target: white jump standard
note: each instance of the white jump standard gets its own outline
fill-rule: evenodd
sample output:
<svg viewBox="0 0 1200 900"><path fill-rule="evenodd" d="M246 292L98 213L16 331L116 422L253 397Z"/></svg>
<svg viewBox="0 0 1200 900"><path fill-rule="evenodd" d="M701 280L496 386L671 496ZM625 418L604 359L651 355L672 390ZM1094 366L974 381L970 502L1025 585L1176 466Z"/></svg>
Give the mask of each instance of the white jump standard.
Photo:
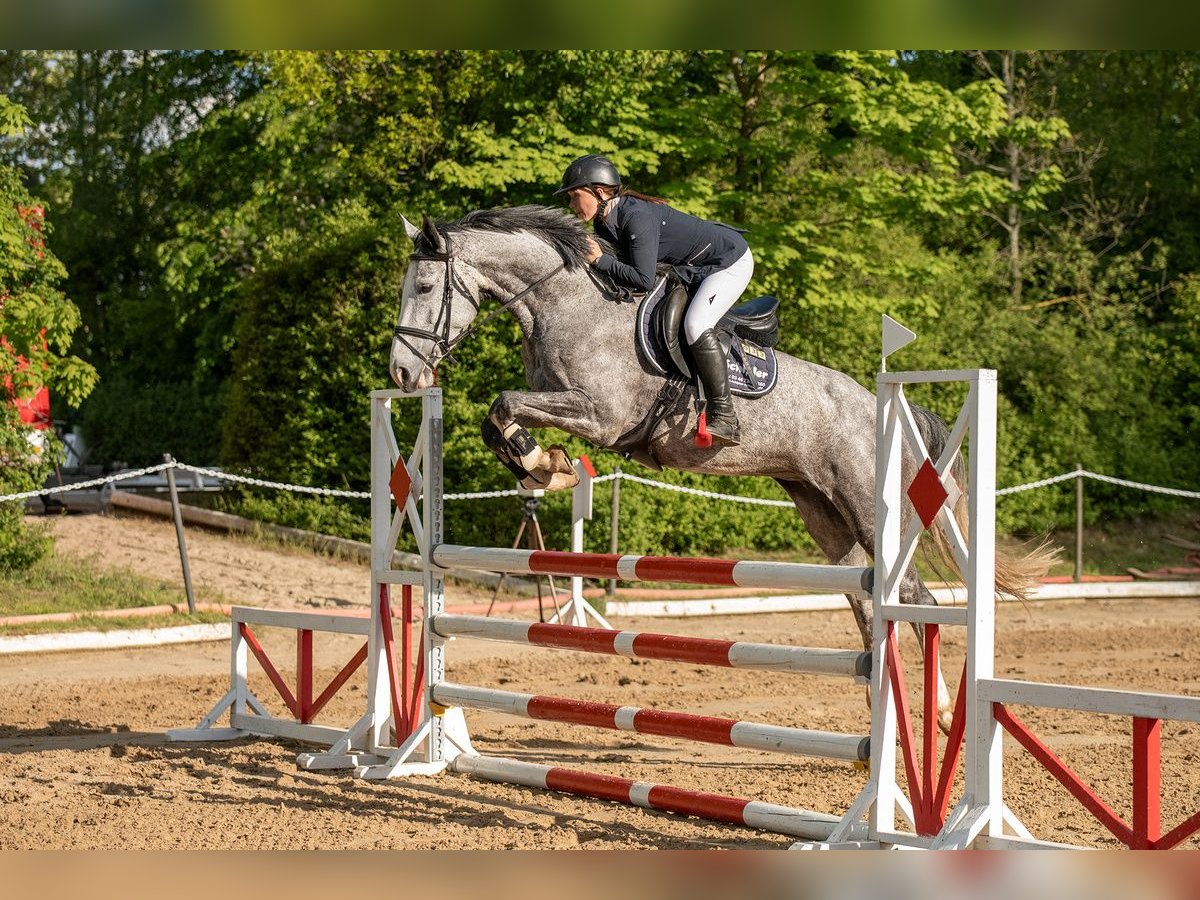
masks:
<svg viewBox="0 0 1200 900"><path fill-rule="evenodd" d="M369 652L365 642L323 691L316 695L313 683L313 633L318 632L369 636L372 620L364 616L237 607L231 609L231 687L194 729L170 729L166 736L171 742L230 740L252 735L268 735L332 745L345 735L346 729L315 723L314 719L328 702L362 665ZM297 665L295 691L289 688L251 629L250 625L287 628L296 631ZM292 717L275 717L248 687L248 657L253 652ZM225 712L229 713L230 727L220 728L216 724Z"/></svg>

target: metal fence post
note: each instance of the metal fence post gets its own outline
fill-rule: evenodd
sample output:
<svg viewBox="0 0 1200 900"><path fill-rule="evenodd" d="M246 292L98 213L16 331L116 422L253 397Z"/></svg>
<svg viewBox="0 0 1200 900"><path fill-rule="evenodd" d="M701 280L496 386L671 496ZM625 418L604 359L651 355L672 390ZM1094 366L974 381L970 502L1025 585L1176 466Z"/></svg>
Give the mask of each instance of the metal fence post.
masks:
<svg viewBox="0 0 1200 900"><path fill-rule="evenodd" d="M170 465L165 471L168 483L174 521L181 561L185 590L189 613L194 614L196 611L193 587L191 579L180 505L179 502L174 469L175 462L171 454L163 454L163 460Z"/></svg>
<svg viewBox="0 0 1200 900"><path fill-rule="evenodd" d="M1075 559L1074 582L1079 584L1083 579L1083 519L1084 497L1082 466L1077 463L1076 488L1075 545Z"/></svg>

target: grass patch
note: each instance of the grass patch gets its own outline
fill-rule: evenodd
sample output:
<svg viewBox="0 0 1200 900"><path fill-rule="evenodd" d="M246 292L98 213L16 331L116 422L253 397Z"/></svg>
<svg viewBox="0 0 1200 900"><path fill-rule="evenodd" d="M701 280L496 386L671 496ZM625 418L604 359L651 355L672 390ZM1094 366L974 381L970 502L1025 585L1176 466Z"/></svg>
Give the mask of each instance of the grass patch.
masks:
<svg viewBox="0 0 1200 900"><path fill-rule="evenodd" d="M1083 536L1083 567L1085 574L1125 575L1129 566L1147 571L1162 567L1179 567L1193 565L1185 561L1187 550L1168 543L1165 539L1169 534L1196 543L1200 543L1198 510L1194 507L1085 526ZM1068 575L1074 572L1075 536L1074 527L1057 531L1051 537L1062 549L1062 559L1052 574Z"/></svg>
<svg viewBox="0 0 1200 900"><path fill-rule="evenodd" d="M122 609L187 602L180 585L120 571L98 570L80 560L65 558L52 553L27 570L20 572L0 572L0 616L7 616ZM214 590L197 589L196 602L229 603L227 599ZM71 623L71 630L81 630Z"/></svg>
<svg viewBox="0 0 1200 900"><path fill-rule="evenodd" d="M250 532L227 532L230 539L258 548L287 555L324 558L332 561L353 563L362 565L365 570L369 570L369 560L350 549L325 543L320 539L327 536L314 534L312 538L297 538L277 534L261 529ZM418 552L413 548L407 552Z"/></svg>
<svg viewBox="0 0 1200 900"><path fill-rule="evenodd" d="M229 622L229 618L221 613L209 612L198 612L194 616L186 613L149 616L105 617L85 615L78 619L65 622L44 622L0 627L0 636L11 636L89 631L104 632L122 630L146 629Z"/></svg>

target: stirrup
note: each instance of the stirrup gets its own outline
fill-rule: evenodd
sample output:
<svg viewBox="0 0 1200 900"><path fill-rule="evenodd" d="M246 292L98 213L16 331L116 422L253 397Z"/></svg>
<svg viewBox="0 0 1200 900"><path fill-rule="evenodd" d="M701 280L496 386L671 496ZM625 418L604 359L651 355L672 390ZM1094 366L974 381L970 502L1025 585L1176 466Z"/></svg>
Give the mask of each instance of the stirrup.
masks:
<svg viewBox="0 0 1200 900"><path fill-rule="evenodd" d="M708 432L714 445L735 446L741 444L741 435L739 422L735 415L726 415L710 418L706 423Z"/></svg>

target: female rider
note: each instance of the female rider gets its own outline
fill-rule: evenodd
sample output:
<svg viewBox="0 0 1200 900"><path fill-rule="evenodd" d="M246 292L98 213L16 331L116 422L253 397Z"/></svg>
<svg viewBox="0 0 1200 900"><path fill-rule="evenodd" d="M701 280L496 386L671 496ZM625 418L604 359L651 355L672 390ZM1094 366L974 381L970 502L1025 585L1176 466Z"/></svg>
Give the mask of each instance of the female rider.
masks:
<svg viewBox="0 0 1200 900"><path fill-rule="evenodd" d="M729 226L700 219L672 208L665 201L623 188L617 168L606 157L590 153L575 160L566 168L558 194L568 193L572 211L582 222L593 222L595 232L617 248L617 255L603 254L599 244L589 236L588 263L618 283L638 291L649 291L654 285L657 262L671 264L687 288L691 298L683 322L683 331L705 390L707 427L715 444L735 445L740 443L739 423L730 398L726 356L713 329L719 319L738 300L753 275L753 256L742 234Z"/></svg>

